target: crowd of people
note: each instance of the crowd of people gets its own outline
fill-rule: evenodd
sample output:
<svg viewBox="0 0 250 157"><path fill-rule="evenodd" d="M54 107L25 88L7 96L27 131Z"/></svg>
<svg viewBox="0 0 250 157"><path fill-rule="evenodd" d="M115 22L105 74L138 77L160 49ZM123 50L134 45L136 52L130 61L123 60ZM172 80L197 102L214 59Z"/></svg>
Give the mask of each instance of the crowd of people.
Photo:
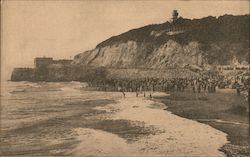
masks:
<svg viewBox="0 0 250 157"><path fill-rule="evenodd" d="M215 93L217 88L225 88L230 84L232 83L232 80L229 81L221 76L201 76L203 77L183 78L168 78L170 79L162 78L154 78L132 79L115 79L93 80L89 82L88 81L89 86L101 91L118 91L122 92L125 97L125 92L135 92L137 97L139 93L144 93L144 97L146 91L153 92L157 91L162 92L171 92L176 91L183 92L186 90L190 90L194 93L199 93L203 92L210 93ZM240 78L236 78L238 79L234 79L234 84L237 84ZM241 82L246 83L246 80L242 80L242 78L241 77ZM240 88L236 87L237 91Z"/></svg>

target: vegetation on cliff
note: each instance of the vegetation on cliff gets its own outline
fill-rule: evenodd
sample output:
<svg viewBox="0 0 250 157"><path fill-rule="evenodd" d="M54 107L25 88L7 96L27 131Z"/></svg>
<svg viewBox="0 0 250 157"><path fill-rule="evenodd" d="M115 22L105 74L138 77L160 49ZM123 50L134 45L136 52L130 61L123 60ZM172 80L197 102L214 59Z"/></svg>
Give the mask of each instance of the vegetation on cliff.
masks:
<svg viewBox="0 0 250 157"><path fill-rule="evenodd" d="M185 19L181 17L173 24L169 22L166 22L162 24L158 24L150 25L135 29L129 31L120 35L112 37L102 42L95 47L99 48L119 43L123 43L129 41L135 41L139 43L146 42L154 42L157 44L161 44L171 39L176 41L180 43L186 43L190 41L198 41L202 43L206 43L222 41L233 41L231 42L240 41L244 41L249 40L249 15L234 16L232 15L225 15L217 18L212 16L207 17L200 19ZM179 29L188 30L184 34L172 36L166 34L162 34L156 38L150 34L153 31L163 31L169 29Z"/></svg>
<svg viewBox="0 0 250 157"><path fill-rule="evenodd" d="M87 81L91 79L99 79L96 77L100 76L100 79L111 76L117 78L123 75L130 76L125 74L132 72L134 78L139 76L150 77L152 71L159 72L168 69L184 69L174 72L170 70L167 77L173 77L178 73L180 77L189 75L193 73L185 69L193 70L190 67L194 69L204 69L212 65L225 64L231 64L234 59L240 62L249 63L249 19L250 15L232 16L234 15L225 15L217 18L211 16L200 19L186 19L181 17L172 23L168 22L141 27L113 37L98 44L95 49L81 53L75 56L72 64L64 65L54 64L45 68L38 68L32 69L18 68L13 71L11 81L20 81L24 80L31 81ZM136 72L132 69L139 69ZM121 69L119 70L111 70L113 69Z"/></svg>
<svg viewBox="0 0 250 157"><path fill-rule="evenodd" d="M179 66L183 66L183 64L192 64L201 66L205 64L229 64L235 56L240 62L245 61L249 62L249 15L234 16L232 15L225 15L217 18L211 16L200 19L186 19L181 17L173 23L167 22L159 24L150 25L128 31L128 32L112 37L98 44L95 49L76 55L75 57L74 64L79 64L110 67L117 68L128 68L132 67L137 68L165 68ZM162 55L157 55L161 51ZM157 58L157 60L152 60L153 58ZM193 60L201 60L197 62ZM194 43L196 43L194 48Z"/></svg>

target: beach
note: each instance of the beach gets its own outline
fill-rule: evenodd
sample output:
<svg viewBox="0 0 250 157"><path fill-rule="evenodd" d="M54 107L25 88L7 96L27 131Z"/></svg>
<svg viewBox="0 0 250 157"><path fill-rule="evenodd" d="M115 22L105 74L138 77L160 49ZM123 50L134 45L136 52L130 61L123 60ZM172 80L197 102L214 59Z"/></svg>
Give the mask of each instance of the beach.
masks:
<svg viewBox="0 0 250 157"><path fill-rule="evenodd" d="M196 121L183 118L173 114L167 109L167 105L149 98L149 92L144 98L142 93L137 98L135 93L130 93L126 92L126 97L120 92L85 91L78 82L64 83L35 83L23 82L15 83L9 82L1 87L6 89L1 94L2 115L1 116L1 156L8 156L18 155L31 156L37 155L48 156L57 156L59 155L88 157L92 156L96 157L100 156L119 156L126 157L135 156L139 157L186 156L224 156L224 153L220 151L220 148L227 143L226 134L207 125ZM153 97L161 96L168 97L166 93L153 93Z"/></svg>
<svg viewBox="0 0 250 157"><path fill-rule="evenodd" d="M136 98L134 93L127 93L127 97L118 99L118 103L108 105L101 107L97 107L98 110L104 110L109 114L106 118L113 120L121 120L119 119L127 120L138 123L142 123L146 127L151 127L155 133L140 138L132 142L128 142L122 138L106 132L92 129L86 129L82 128L76 129L78 135L81 142L75 151L76 156L149 156L155 156L159 157L164 156L225 156L219 149L221 146L228 142L226 138L226 134L207 125L177 116L168 111L162 109L167 107L163 104L154 102L154 101L142 96ZM165 95L164 93L154 93L155 96L160 96Z"/></svg>

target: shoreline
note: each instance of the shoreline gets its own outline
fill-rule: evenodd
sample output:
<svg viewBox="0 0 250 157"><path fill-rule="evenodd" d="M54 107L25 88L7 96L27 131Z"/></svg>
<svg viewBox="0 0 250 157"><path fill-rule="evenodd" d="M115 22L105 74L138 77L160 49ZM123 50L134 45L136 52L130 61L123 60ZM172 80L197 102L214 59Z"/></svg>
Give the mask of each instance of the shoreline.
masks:
<svg viewBox="0 0 250 157"><path fill-rule="evenodd" d="M223 145L219 150L223 152L229 157L241 156L244 157L249 156L250 152L249 151L249 130L248 117L241 113L234 113L232 109L236 109L233 103L238 102L239 104L244 103L241 98L236 96L233 92L229 92L224 93L220 91L218 94L220 94L219 98L227 95L225 94L230 94L223 100L218 100L218 103L214 103L211 97L213 96L217 98L217 96L211 94L206 96L209 100L203 99L204 95L200 94L195 96L197 100L192 100L195 94L179 93L171 93L176 96L177 94L181 98L188 99L183 101L178 98L162 97L155 98L155 101L163 103L167 106L167 110L178 116L199 122L200 123L208 125L227 134L227 138L229 142ZM205 104L206 100L208 104L212 106L214 104L220 104L222 105L216 106L218 109L211 110L210 107ZM237 100L231 104L230 100L234 99L237 98ZM193 105L195 101L198 101L197 105ZM177 105L181 110L176 107ZM231 96L231 99L227 98Z"/></svg>
<svg viewBox="0 0 250 157"><path fill-rule="evenodd" d="M92 154L92 156L120 156L130 156L134 154L138 156L166 156L172 153L175 156L183 156L189 154L199 156L206 154L207 149L201 153L201 149L206 148L206 144L203 143L190 149L194 144L197 144L197 140L189 137L196 133L205 137L216 132L214 139L200 139L198 142L203 141L211 141L209 145L213 147L213 153L230 156L244 155L248 153L247 147L241 147L249 136L245 137L245 129L247 121L241 118L242 115L231 114L232 108L236 102L240 102L239 98L233 91L225 93L227 98L219 91L215 94L206 94L202 93L197 96L189 92L177 92L168 94L153 92L153 99L149 99L149 92L146 93L146 98L141 94L136 98L136 93L126 92L126 98L123 98L122 92L87 91L79 89L79 83L70 84L66 83L60 84L43 84L38 86L30 83L26 83L21 86L18 84L11 85L9 91L18 90L23 88L28 90L20 92L4 95L6 101L10 95L14 96L25 97L25 100L43 100L35 106L30 103L30 108L40 114L42 114L47 111L51 112L51 117L47 119L40 117L40 121L26 121L27 125L12 129L14 134L5 133L3 137L13 142L7 144L15 143L16 147L10 147L2 152L4 155L19 154L21 149L23 153L36 155L41 152L44 155L73 155L79 153L85 155L85 153L102 153L100 154ZM23 150L22 146L11 137L23 137L21 141L25 141L30 140L26 133L31 134L39 139L39 143L48 143L52 149L48 147L27 147ZM56 132L52 134L53 128L57 128L63 136L59 138ZM19 109L16 115L23 116L23 111ZM36 140L31 140L29 146L37 144ZM233 125L235 129L224 127L224 121L227 126ZM44 94L48 92L48 98L44 100ZM25 112L26 116L31 116L32 112ZM232 145L231 140L241 143ZM39 137L47 136L46 132L48 132L47 140ZM59 101L58 96L66 98ZM115 152L112 151L114 148L121 151ZM64 139L65 136L70 136L70 139ZM74 143L68 145L69 140ZM225 114L228 114L226 118L232 119L225 119ZM218 137L224 137L221 141ZM85 146L86 152L84 152L83 146ZM48 91L43 91L45 87ZM61 90L51 90L52 88ZM227 104L228 101L233 104ZM189 133L188 130L194 130ZM50 127L46 128L49 123ZM58 139L57 143L53 142ZM115 145L111 146L114 141ZM216 107L212 107L213 103ZM221 103L226 101L226 104ZM187 139L183 140L184 136ZM192 149L192 152L187 151ZM112 147L105 147L108 145ZM239 135L234 137L233 135ZM215 140L215 146L213 140ZM187 142L194 141L191 143Z"/></svg>
<svg viewBox="0 0 250 157"><path fill-rule="evenodd" d="M138 138L133 141L128 141L128 140L109 132L93 129L81 128L74 130L77 132L80 143L72 153L78 156L86 155L100 156L106 155L107 156L158 156L225 156L225 154L219 149L228 142L225 133L211 127L211 126L178 116L173 114L169 111L164 111L165 105L142 96L136 97L134 93L126 93L126 98L119 98L117 103L114 103L103 106L98 106L94 109L105 111L109 114L104 119L113 120L125 120L135 123L132 125L140 125L144 127L151 127L152 133ZM154 96L163 96L163 93L154 93ZM86 145L91 144L92 143L94 148L88 147ZM115 148L122 151L113 151L113 148Z"/></svg>

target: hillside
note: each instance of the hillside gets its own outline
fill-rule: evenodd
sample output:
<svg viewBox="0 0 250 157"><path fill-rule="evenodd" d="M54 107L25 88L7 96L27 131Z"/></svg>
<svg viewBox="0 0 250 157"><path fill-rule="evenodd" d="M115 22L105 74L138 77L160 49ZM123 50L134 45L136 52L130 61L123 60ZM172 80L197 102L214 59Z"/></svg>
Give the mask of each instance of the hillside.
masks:
<svg viewBox="0 0 250 157"><path fill-rule="evenodd" d="M81 53L75 56L73 63L77 65L81 65L102 66L114 68L150 68L159 69L177 67L183 67L186 65L194 65L202 67L213 64L229 64L235 56L239 62L246 61L249 63L249 15L243 15L237 16L229 15L225 15L217 18L211 16L200 19L195 19L191 20L180 17L172 23L168 22L161 24L150 25L128 31L124 33L110 38L98 44L95 49Z"/></svg>

